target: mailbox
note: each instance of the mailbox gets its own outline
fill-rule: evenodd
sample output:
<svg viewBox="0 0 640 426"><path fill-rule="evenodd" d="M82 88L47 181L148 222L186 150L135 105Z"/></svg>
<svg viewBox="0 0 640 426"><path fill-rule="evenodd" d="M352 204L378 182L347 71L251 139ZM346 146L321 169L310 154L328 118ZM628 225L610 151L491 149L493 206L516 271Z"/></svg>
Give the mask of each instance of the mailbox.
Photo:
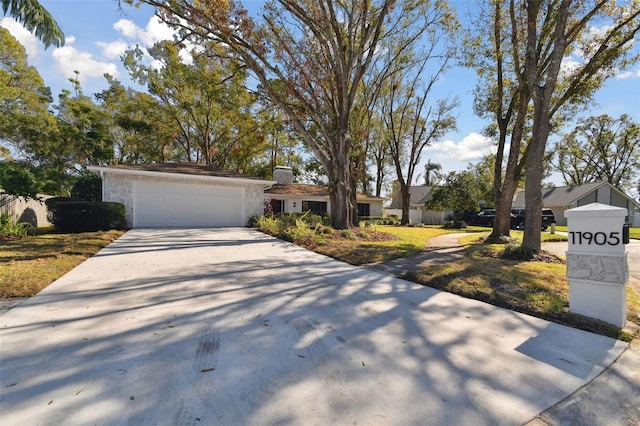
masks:
<svg viewBox="0 0 640 426"><path fill-rule="evenodd" d="M629 244L630 236L630 225L629 223L625 223L623 226L622 236L623 244Z"/></svg>
<svg viewBox="0 0 640 426"><path fill-rule="evenodd" d="M568 227L567 276L570 286L570 311L576 313L605 321L620 328L624 327L626 320L626 285L629 274L625 245L629 237L629 228L625 223L625 217L629 215L627 209L596 203L587 205L565 211Z"/></svg>

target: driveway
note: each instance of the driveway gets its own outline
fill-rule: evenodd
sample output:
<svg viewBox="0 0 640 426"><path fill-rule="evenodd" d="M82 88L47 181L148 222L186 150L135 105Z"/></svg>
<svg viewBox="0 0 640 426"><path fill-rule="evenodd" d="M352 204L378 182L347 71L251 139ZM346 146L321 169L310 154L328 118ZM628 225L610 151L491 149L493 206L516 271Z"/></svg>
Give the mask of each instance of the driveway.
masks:
<svg viewBox="0 0 640 426"><path fill-rule="evenodd" d="M34 297L0 316L0 422L4 425L42 424L161 425L229 424L264 425L285 424L454 425L523 424L593 379L626 348L624 343L416 285L376 271L353 267L251 230L241 228L197 230L132 230Z"/></svg>

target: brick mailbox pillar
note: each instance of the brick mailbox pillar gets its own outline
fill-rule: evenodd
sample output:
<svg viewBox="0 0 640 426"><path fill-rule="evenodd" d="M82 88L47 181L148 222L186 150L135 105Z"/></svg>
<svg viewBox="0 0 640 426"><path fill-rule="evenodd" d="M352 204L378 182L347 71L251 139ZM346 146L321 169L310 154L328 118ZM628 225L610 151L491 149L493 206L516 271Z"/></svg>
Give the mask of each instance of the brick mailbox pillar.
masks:
<svg viewBox="0 0 640 426"><path fill-rule="evenodd" d="M568 224L567 276L570 285L570 311L582 315L598 319L622 328L626 321L626 285L629 274L627 259L623 238L623 230L627 209L596 203L564 211Z"/></svg>

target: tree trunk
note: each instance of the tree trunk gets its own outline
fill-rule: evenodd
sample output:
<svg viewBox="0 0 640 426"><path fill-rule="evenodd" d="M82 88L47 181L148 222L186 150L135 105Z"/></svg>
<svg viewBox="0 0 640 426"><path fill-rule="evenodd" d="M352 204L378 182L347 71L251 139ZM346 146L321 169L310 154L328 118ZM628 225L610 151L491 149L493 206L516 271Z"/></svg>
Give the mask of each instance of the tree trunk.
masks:
<svg viewBox="0 0 640 426"><path fill-rule="evenodd" d="M341 161L337 158L332 168L325 165L329 180L329 194L331 206L330 212L331 222L332 226L336 229L347 229L352 226L353 218L353 208L351 200L351 176L348 158L348 154L342 157L348 161Z"/></svg>
<svg viewBox="0 0 640 426"><path fill-rule="evenodd" d="M545 87L537 88L539 93L535 97L541 104L534 114L533 129L533 135L530 142L529 153L526 160L526 166L525 177L526 181L525 188L525 222L523 242L522 245L537 252L541 250L542 207L543 208L542 194L543 162L546 144L550 130L550 120L548 107L544 109L544 105L549 105L550 95Z"/></svg>
<svg viewBox="0 0 640 426"><path fill-rule="evenodd" d="M400 190L402 202L402 210L401 225L405 225L409 224L410 220L409 214L410 206L410 199L409 186L407 185L400 179L399 182L400 186Z"/></svg>

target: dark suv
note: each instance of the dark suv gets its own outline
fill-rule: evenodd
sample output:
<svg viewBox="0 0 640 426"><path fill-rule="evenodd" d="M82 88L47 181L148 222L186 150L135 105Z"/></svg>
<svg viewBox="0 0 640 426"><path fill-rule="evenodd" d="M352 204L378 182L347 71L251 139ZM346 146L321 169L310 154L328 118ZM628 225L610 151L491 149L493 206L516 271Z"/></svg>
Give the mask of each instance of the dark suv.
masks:
<svg viewBox="0 0 640 426"><path fill-rule="evenodd" d="M471 225L492 227L494 223L496 214L496 209L486 209L474 215L469 218L469 222Z"/></svg>
<svg viewBox="0 0 640 426"><path fill-rule="evenodd" d="M517 208L511 210L511 227L514 229L524 229L525 219L525 208ZM542 209L542 231L546 230L551 224L556 222L554 214L552 210L548 209Z"/></svg>

